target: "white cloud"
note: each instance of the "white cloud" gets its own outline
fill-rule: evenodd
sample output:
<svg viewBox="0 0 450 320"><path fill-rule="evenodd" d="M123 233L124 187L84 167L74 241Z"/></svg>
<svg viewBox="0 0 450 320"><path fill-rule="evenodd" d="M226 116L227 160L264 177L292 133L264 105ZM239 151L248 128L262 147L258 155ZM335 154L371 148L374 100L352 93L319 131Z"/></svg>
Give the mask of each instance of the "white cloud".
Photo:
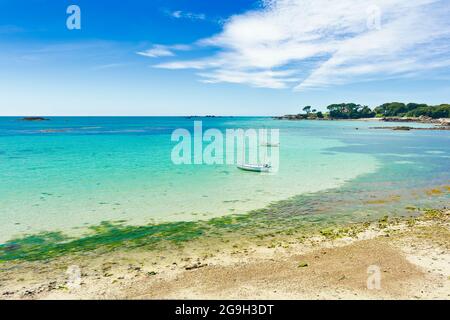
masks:
<svg viewBox="0 0 450 320"><path fill-rule="evenodd" d="M151 48L143 51L135 52L139 55L140 55L152 58L173 56L175 55L174 51L186 51L190 49L190 46L184 45L173 45L169 46L163 45L155 45Z"/></svg>
<svg viewBox="0 0 450 320"><path fill-rule="evenodd" d="M289 71L253 71L255 72L220 69L207 73L199 73L204 79L200 81L207 83L215 83L224 82L242 84L250 84L255 87L261 87L277 89L286 88L288 83L300 81L299 79L291 76L293 72Z"/></svg>
<svg viewBox="0 0 450 320"><path fill-rule="evenodd" d="M362 0L270 0L264 2L263 8L232 17L225 22L222 32L209 38L200 40L197 45L216 48L218 52L200 59L185 61L173 61L155 66L160 68L177 69L189 68L203 70L199 75L206 82L226 82L247 84L253 86L275 88L294 87L298 90L321 87L351 82L395 77L415 74L432 69L449 67L450 49L450 6L447 0L376 0L369 2ZM175 14L182 17L182 11Z"/></svg>
<svg viewBox="0 0 450 320"><path fill-rule="evenodd" d="M200 13L185 12L183 11L178 10L176 11L170 12L170 16L178 19L182 18L194 20L205 20L207 15Z"/></svg>
<svg viewBox="0 0 450 320"><path fill-rule="evenodd" d="M174 54L167 46L159 45L154 45L153 47L144 51L137 52L137 54L153 58L160 57L174 56Z"/></svg>

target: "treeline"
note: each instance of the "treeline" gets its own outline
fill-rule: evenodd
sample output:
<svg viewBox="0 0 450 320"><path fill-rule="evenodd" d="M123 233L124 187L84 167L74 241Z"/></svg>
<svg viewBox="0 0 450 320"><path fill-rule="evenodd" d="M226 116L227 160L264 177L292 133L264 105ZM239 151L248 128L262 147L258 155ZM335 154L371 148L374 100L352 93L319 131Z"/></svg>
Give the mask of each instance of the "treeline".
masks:
<svg viewBox="0 0 450 320"><path fill-rule="evenodd" d="M422 104L410 103L406 104L397 102L391 103L386 103L382 105L375 108L374 110L376 114L386 117L391 117L395 116L402 117L416 117L425 116L433 118L450 118L450 104L443 104L435 106L430 106L426 104Z"/></svg>
<svg viewBox="0 0 450 320"><path fill-rule="evenodd" d="M450 104L443 104L435 106L424 104L410 103L406 104L398 102L392 102L383 104L373 109L373 110L367 106L353 103L330 104L327 108L328 112L323 113L314 109L310 106L307 106L302 109L304 113L287 117L294 117L297 119L320 119L324 118L335 119L354 119L380 117L419 117L423 116L435 119L440 118L450 118Z"/></svg>

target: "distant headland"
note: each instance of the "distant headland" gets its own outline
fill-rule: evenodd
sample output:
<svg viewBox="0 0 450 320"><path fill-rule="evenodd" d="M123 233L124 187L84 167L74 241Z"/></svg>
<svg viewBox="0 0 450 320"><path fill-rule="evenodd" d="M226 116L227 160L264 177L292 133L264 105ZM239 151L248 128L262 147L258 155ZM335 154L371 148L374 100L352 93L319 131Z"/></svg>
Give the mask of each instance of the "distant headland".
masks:
<svg viewBox="0 0 450 320"><path fill-rule="evenodd" d="M431 105L412 103L390 102L392 103L385 103L372 109L365 105L350 103L332 104L327 107L328 112L322 112L317 110L310 106L306 106L302 108L303 113L286 115L273 118L281 120L328 120L351 119L370 119L374 118L386 121L414 122L433 123L450 125L450 104Z"/></svg>

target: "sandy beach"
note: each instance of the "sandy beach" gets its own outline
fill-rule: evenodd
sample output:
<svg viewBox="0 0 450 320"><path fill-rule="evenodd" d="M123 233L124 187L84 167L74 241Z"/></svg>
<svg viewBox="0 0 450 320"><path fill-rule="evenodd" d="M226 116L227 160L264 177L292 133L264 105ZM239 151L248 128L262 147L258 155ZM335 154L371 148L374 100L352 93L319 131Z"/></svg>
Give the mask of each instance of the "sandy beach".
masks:
<svg viewBox="0 0 450 320"><path fill-rule="evenodd" d="M2 263L0 274L0 299L448 299L450 295L450 237L449 210L427 210L416 218L384 219L368 224L354 224L340 229L326 230L307 236L281 235L260 243L231 242L227 243L211 240L200 240L177 249L169 248L157 252L137 250L127 251L119 249L108 253L94 252L80 256L67 256L43 262ZM380 288L367 289L368 269L375 265L380 271ZM75 267L80 269L80 280L74 282L67 270Z"/></svg>
<svg viewBox="0 0 450 320"><path fill-rule="evenodd" d="M341 1L315 0L190 1L109 1L107 7L99 1L0 1L1 72L0 117L0 303L10 304L12 300L35 305L50 305L34 301L79 300L104 306L104 300L133 300L157 319L245 317L268 318L286 313L303 315L302 305L320 300L396 300L450 300L450 0ZM312 307L339 314L337 309ZM129 312L121 303L118 309Z"/></svg>

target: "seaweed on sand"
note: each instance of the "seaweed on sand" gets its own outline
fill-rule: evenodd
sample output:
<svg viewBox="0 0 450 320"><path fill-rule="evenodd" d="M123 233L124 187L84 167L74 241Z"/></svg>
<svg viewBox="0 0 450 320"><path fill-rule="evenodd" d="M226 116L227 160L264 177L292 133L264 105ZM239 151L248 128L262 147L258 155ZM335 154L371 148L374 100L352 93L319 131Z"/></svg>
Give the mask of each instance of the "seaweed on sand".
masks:
<svg viewBox="0 0 450 320"><path fill-rule="evenodd" d="M228 215L207 220L171 222L138 226L126 225L124 221L110 222L104 222L99 225L91 227L88 233L78 238L70 237L60 232L46 232L25 236L10 240L0 246L0 262L47 260L67 254L88 254L94 250L105 252L119 248L131 248L144 247L148 249L157 248L159 244L169 243L177 245L203 237L220 237L229 235L238 239L242 236L257 239L262 239L278 235L294 235L298 233L305 234L313 232L318 232L324 236L330 238L353 235L358 231L354 227L348 228L341 227L354 222L365 222L379 218L378 222L382 227L388 223L387 216L379 217L383 212L379 207L375 213L360 215L357 206L351 212L351 206L342 201L336 206L335 194L321 193L315 197L305 196L299 196L272 204L266 207L243 214ZM432 217L439 215L438 211L428 210L425 215ZM362 212L368 213L366 208Z"/></svg>
<svg viewBox="0 0 450 320"><path fill-rule="evenodd" d="M34 235L29 235L19 238L11 240L0 246L0 262L16 260L25 260L29 261L49 259L69 253L77 253L88 252L97 249L113 249L117 247L126 247L130 248L154 244L164 239L176 243L189 240L197 237L203 234L204 230L201 226L193 222L178 222L155 225L135 226L129 226L118 223L103 222L99 225L90 228L91 232L85 236L80 238L71 238L59 232L45 232Z"/></svg>

